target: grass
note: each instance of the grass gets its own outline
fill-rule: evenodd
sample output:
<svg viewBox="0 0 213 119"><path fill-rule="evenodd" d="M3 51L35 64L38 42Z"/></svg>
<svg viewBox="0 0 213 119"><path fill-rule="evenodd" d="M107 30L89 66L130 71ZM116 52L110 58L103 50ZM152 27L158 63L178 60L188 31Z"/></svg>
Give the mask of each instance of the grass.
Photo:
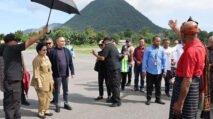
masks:
<svg viewBox="0 0 213 119"><path fill-rule="evenodd" d="M36 45L33 45L29 47L28 46L27 50L36 49Z"/></svg>
<svg viewBox="0 0 213 119"><path fill-rule="evenodd" d="M81 45L74 45L74 48L99 48L97 44L83 44Z"/></svg>
<svg viewBox="0 0 213 119"><path fill-rule="evenodd" d="M91 54L91 51L93 47L95 49L100 47L96 44L84 44L82 45L74 45L74 48L75 53L82 54ZM36 45L33 45L28 48L26 49L29 50L33 50L31 49L35 50L36 49ZM75 50L77 48L91 48L91 50ZM121 49L123 45L119 45L117 46L120 50ZM136 48L138 45L139 44L136 44L132 45ZM149 44L145 44L146 47L149 47L151 45Z"/></svg>
<svg viewBox="0 0 213 119"><path fill-rule="evenodd" d="M91 54L92 50L74 50L75 53L82 54Z"/></svg>

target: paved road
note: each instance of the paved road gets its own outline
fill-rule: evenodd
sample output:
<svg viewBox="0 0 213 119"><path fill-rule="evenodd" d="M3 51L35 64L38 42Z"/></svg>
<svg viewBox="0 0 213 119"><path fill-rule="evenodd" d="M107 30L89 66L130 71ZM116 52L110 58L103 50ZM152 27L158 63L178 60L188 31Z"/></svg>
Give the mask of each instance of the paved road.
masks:
<svg viewBox="0 0 213 119"><path fill-rule="evenodd" d="M74 61L76 71L76 75L75 79L69 79L69 98L70 104L73 108L73 111L68 111L62 108L60 113L55 113L54 110L55 109L54 105L50 105L50 109L55 115L46 119L138 119L168 119L170 99L165 96L164 91L162 91L162 98L166 103L165 105L161 105L154 103L154 97L150 106L145 105L146 98L145 97L145 93L138 92L134 92L132 87L128 87L125 91L121 93L122 102L122 106L114 108L109 107L109 104L105 103L105 99L99 102L95 102L94 100L98 95L97 73L93 70L95 59L92 55L86 55L76 54L76 58ZM28 98L28 101L32 104L29 106L22 106L21 111L24 119L36 119L37 111L37 96L33 87L30 87ZM27 69L32 75L32 61L34 57L38 54L33 50L29 50L24 52L24 58L26 63ZM2 105L3 94L0 92L0 119L4 118L3 106ZM63 108L63 103L61 105ZM106 91L105 94L106 99Z"/></svg>

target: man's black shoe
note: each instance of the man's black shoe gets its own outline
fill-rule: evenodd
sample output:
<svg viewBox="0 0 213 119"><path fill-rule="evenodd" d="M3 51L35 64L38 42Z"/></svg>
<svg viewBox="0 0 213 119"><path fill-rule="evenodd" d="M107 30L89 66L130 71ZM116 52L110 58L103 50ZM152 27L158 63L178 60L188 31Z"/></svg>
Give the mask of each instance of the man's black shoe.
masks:
<svg viewBox="0 0 213 119"><path fill-rule="evenodd" d="M25 100L21 102L22 105L29 106L31 104L26 100Z"/></svg>
<svg viewBox="0 0 213 119"><path fill-rule="evenodd" d="M103 99L103 97L99 96L93 100L98 101Z"/></svg>
<svg viewBox="0 0 213 119"><path fill-rule="evenodd" d="M108 103L113 103L110 97L108 97L106 101Z"/></svg>
<svg viewBox="0 0 213 119"><path fill-rule="evenodd" d="M164 105L166 103L160 100L155 100L155 104L156 103Z"/></svg>
<svg viewBox="0 0 213 119"><path fill-rule="evenodd" d="M117 107L121 106L121 103L113 103L113 104L109 106L111 107Z"/></svg>
<svg viewBox="0 0 213 119"><path fill-rule="evenodd" d="M135 88L134 91L139 91L139 89L137 88Z"/></svg>
<svg viewBox="0 0 213 119"><path fill-rule="evenodd" d="M70 105L66 104L64 104L64 108L68 110L72 110L72 107Z"/></svg>
<svg viewBox="0 0 213 119"><path fill-rule="evenodd" d="M60 107L58 106L56 106L55 112L60 112Z"/></svg>
<svg viewBox="0 0 213 119"><path fill-rule="evenodd" d="M127 83L126 86L130 86L131 84L132 83Z"/></svg>
<svg viewBox="0 0 213 119"><path fill-rule="evenodd" d="M45 119L47 117L44 115L42 116L38 114L37 116L41 119Z"/></svg>
<svg viewBox="0 0 213 119"><path fill-rule="evenodd" d="M151 103L151 100L147 100L145 104L148 105L152 104Z"/></svg>
<svg viewBox="0 0 213 119"><path fill-rule="evenodd" d="M166 93L167 98L168 97L171 97L169 93Z"/></svg>
<svg viewBox="0 0 213 119"><path fill-rule="evenodd" d="M53 116L53 113L45 113L45 116Z"/></svg>

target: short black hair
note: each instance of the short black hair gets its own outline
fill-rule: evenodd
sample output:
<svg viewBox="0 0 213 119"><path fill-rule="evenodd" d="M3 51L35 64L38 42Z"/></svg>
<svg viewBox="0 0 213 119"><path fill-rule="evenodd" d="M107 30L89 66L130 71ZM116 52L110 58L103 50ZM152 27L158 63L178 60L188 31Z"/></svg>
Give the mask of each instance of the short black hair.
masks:
<svg viewBox="0 0 213 119"><path fill-rule="evenodd" d="M38 43L36 47L36 49L37 53L42 50L43 47L47 45L44 43Z"/></svg>
<svg viewBox="0 0 213 119"><path fill-rule="evenodd" d="M163 43L166 41L171 41L167 38L164 38Z"/></svg>
<svg viewBox="0 0 213 119"><path fill-rule="evenodd" d="M21 42L19 41L21 41L21 39L16 37L15 34L11 33L9 34L7 34L4 39L5 43L7 43L11 41Z"/></svg>
<svg viewBox="0 0 213 119"><path fill-rule="evenodd" d="M153 42L157 36L158 37L160 38L160 36L159 35L155 35L153 38Z"/></svg>
<svg viewBox="0 0 213 119"><path fill-rule="evenodd" d="M45 40L46 41L51 40L52 41L54 40L50 37L46 37Z"/></svg>
<svg viewBox="0 0 213 119"><path fill-rule="evenodd" d="M107 37L105 37L103 41L111 41L111 38Z"/></svg>

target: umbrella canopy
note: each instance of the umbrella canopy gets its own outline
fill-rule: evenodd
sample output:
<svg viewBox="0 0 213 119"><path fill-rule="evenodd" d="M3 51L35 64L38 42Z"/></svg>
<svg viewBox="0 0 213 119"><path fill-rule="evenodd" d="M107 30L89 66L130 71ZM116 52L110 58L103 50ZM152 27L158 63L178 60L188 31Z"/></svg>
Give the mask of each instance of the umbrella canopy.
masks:
<svg viewBox="0 0 213 119"><path fill-rule="evenodd" d="M73 13L78 14L80 14L79 10L78 10L76 5L73 0L32 0L30 1L35 2L45 6L51 9L50 10L50 11L47 23L48 26L49 19L51 14L52 9L60 10L61 11L65 12L69 14Z"/></svg>
<svg viewBox="0 0 213 119"><path fill-rule="evenodd" d="M73 13L80 14L80 12L78 10L76 5L73 0L32 0L30 1L35 2L43 5L51 9L54 9L59 10L65 12L69 14Z"/></svg>

